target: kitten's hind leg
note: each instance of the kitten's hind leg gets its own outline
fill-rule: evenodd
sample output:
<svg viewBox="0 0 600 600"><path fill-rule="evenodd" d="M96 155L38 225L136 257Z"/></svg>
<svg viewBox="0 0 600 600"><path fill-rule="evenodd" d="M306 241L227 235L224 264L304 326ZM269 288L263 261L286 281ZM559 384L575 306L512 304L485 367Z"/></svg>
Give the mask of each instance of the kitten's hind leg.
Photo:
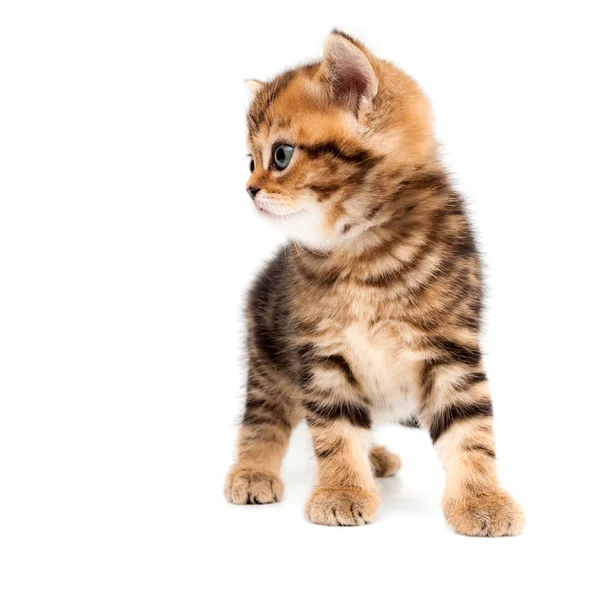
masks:
<svg viewBox="0 0 600 600"><path fill-rule="evenodd" d="M251 374L249 379L246 406L238 438L238 460L228 473L225 484L224 493L227 500L235 504L267 504L281 500L283 493L283 485L279 476L281 464L288 445L291 432L298 420L289 404L281 394L256 374Z"/></svg>
<svg viewBox="0 0 600 600"><path fill-rule="evenodd" d="M382 446L377 446L370 449L370 460L371 466L376 477L388 477L392 476L400 469L402 464L399 456L391 452Z"/></svg>

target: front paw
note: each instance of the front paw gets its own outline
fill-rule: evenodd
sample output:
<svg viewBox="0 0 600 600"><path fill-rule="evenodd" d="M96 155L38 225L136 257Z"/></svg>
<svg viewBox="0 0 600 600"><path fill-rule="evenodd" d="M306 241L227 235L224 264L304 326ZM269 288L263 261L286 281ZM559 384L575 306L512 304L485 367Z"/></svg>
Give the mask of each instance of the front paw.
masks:
<svg viewBox="0 0 600 600"><path fill-rule="evenodd" d="M523 511L510 495L499 489L485 492L466 491L459 497L444 497L443 508L447 521L460 534L471 536L491 537L512 536L520 534L524 527L525 521Z"/></svg>
<svg viewBox="0 0 600 600"><path fill-rule="evenodd" d="M377 512L378 502L377 494L372 491L355 487L333 488L318 487L313 492L305 508L305 516L312 523L331 526L347 526L364 525L373 521Z"/></svg>
<svg viewBox="0 0 600 600"><path fill-rule="evenodd" d="M227 500L235 504L264 504L278 502L281 498L283 494L283 485L280 478L274 473L249 468L245 468L238 466L234 466L230 471L227 476L225 484L224 493Z"/></svg>

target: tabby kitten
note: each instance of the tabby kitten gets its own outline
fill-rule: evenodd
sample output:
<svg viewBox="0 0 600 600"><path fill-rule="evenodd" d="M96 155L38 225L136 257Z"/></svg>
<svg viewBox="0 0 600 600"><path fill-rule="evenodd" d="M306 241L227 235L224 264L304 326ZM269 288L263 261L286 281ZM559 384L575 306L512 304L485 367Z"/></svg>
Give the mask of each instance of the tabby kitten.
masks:
<svg viewBox="0 0 600 600"><path fill-rule="evenodd" d="M326 41L323 61L285 72L268 83L250 82L254 95L248 114L251 177L246 188L259 212L284 231L291 240L268 265L251 288L247 309L247 398L238 443L238 460L226 478L225 497L235 504L261 504L280 500L284 491L279 471L292 429L305 417L309 427L318 464L318 482L306 505L305 516L314 523L326 525L361 525L374 520L379 505L376 478L393 475L400 467L400 459L382 447L372 447L371 426L376 421L391 421L426 428L444 465L447 484L442 506L448 522L461 534L479 536L518 535L525 522L519 505L497 484L491 400L479 345L482 289L480 261L460 196L454 191L438 159L429 103L415 83L396 67L375 57L360 43L335 29Z"/></svg>

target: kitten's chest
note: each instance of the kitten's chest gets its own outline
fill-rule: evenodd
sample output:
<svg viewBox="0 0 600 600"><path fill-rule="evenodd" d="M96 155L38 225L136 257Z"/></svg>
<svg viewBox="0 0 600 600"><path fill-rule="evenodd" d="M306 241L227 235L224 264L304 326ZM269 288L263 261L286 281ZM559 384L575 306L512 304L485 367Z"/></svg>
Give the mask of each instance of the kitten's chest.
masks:
<svg viewBox="0 0 600 600"><path fill-rule="evenodd" d="M344 354L352 369L354 376L373 405L375 421L395 422L406 419L415 413L417 409L415 377L415 361L413 356L403 343L397 327L392 324L375 327L371 327L357 323L346 327L343 334L345 348Z"/></svg>

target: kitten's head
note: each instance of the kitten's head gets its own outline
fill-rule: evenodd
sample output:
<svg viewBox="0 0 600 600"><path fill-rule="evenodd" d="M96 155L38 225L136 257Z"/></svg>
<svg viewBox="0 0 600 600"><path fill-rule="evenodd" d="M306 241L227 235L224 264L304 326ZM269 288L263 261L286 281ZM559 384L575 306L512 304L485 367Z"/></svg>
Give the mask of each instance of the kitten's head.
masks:
<svg viewBox="0 0 600 600"><path fill-rule="evenodd" d="M313 248L330 248L353 239L376 223L378 214L382 215L391 192L390 181L398 181L398 173L411 171L436 159L428 102L414 82L394 66L376 58L359 43L341 32L333 31L326 41L323 60L286 72L267 83L248 81L253 97L248 113L248 124L251 174L247 184L247 189L258 211L278 226L291 238Z"/></svg>

